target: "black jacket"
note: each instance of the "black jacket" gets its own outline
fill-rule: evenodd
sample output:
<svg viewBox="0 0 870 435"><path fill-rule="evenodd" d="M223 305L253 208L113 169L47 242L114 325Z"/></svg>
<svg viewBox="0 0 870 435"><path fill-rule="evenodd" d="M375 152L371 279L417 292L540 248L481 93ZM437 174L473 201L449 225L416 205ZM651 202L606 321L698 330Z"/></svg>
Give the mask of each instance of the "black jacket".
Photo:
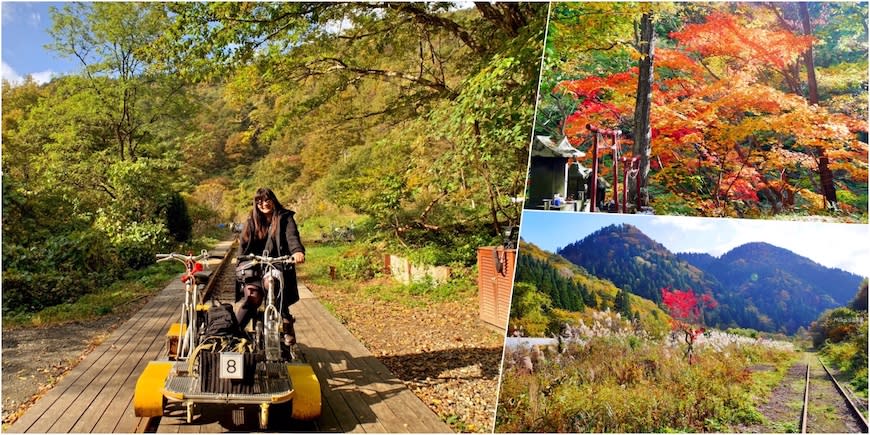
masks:
<svg viewBox="0 0 870 435"><path fill-rule="evenodd" d="M275 257L292 254L298 252L305 253L305 249L301 241L297 226L293 217L294 211L285 210L281 213L279 221L278 240L269 240L268 234L265 239L257 239L251 218L248 218L240 238L239 255L253 254L254 255L263 255L264 250L268 250L269 256Z"/></svg>
<svg viewBox="0 0 870 435"><path fill-rule="evenodd" d="M292 211L284 210L280 215L277 241L267 235L265 239L258 239L255 234L253 222L249 216L241 235L239 247L239 255L264 255L264 250L268 250L268 256L275 257L292 254L298 252L305 252ZM286 308L299 300L295 267L285 267L284 272L284 280L283 299L280 309L283 316L290 315Z"/></svg>

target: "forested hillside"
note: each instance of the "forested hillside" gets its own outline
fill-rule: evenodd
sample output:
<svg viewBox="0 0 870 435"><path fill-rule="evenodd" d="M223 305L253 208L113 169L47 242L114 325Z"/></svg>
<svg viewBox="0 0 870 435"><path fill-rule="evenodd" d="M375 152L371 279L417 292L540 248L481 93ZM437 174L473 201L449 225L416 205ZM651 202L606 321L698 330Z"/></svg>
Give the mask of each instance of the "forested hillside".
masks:
<svg viewBox="0 0 870 435"><path fill-rule="evenodd" d="M653 334L663 334L667 327L668 315L654 303L617 287L611 282L591 274L581 267L556 254L549 253L530 243L521 242L516 268L515 285L511 308L511 324L513 328L522 328L527 335L539 336L557 333L565 323L574 323L579 319L589 319L600 311L610 311L618 314L624 319Z"/></svg>
<svg viewBox="0 0 870 435"><path fill-rule="evenodd" d="M473 265L476 247L499 241L502 229L518 222L519 208L511 199L522 195L547 4L485 3L461 10L449 3L67 3L53 10L50 48L55 54L80 61L81 71L40 85L29 79L17 86L3 82L3 313L31 311L77 298L153 261L155 252L177 249L220 223L243 220L257 186L271 186L285 206L296 211L304 241L328 235L338 226L354 226L360 249L376 257L384 251L424 252L428 262Z"/></svg>
<svg viewBox="0 0 870 435"><path fill-rule="evenodd" d="M558 254L570 261L589 270L593 275L603 277L612 281L621 288L655 302L660 303L662 299L661 291L662 287L691 288L700 293L709 292L718 287L718 283L712 280L699 270L682 261L662 245L648 237L637 228L628 224L607 226L580 240L574 242L557 251Z"/></svg>
<svg viewBox="0 0 870 435"><path fill-rule="evenodd" d="M825 310L848 303L859 287L862 277L841 270L828 268L790 251L764 243L748 243L737 247L717 258L706 254L674 254L632 225L623 224L607 226L561 249L557 253L597 277L609 280L618 287L661 304L663 288L690 289L697 294L708 294L718 302L716 307L704 311L705 323L723 328L734 327L750 328L763 331L793 333L799 328L805 328Z"/></svg>
<svg viewBox="0 0 870 435"><path fill-rule="evenodd" d="M824 310L845 305L854 297L862 278L852 273L824 267L813 261L784 249L764 243L747 243L727 252L706 267L696 265L721 283L722 289L716 296L730 294L757 308L760 325L740 325L763 330L770 330L781 328L790 333L801 327L805 328ZM687 256L677 255L691 262ZM744 321L752 321L750 315Z"/></svg>

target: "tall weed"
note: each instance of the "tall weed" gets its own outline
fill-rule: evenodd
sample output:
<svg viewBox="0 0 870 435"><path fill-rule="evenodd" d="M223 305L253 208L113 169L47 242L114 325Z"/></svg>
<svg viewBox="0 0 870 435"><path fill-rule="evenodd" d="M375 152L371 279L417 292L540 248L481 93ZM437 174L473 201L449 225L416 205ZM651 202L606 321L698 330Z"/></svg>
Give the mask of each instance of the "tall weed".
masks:
<svg viewBox="0 0 870 435"><path fill-rule="evenodd" d="M496 430L500 432L664 432L725 431L732 425L759 422L762 417L755 407L754 381L750 366L762 360L777 364L794 357L794 353L786 350L731 344L719 350L710 347L698 350L691 364L683 357L683 350L664 341L631 336L594 336L579 342L569 344L564 351L549 349L541 352L534 349L522 348L506 352ZM532 373L522 362L534 361Z"/></svg>

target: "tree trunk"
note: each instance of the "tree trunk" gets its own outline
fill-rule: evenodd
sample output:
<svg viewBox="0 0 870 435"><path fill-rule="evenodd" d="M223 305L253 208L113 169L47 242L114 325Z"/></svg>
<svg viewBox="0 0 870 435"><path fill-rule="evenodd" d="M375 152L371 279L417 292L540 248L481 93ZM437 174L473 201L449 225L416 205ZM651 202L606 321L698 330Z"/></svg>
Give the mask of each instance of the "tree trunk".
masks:
<svg viewBox="0 0 870 435"><path fill-rule="evenodd" d="M814 61L812 45L811 45L802 55L807 72L808 98L810 104L815 105L819 104L819 99L817 82L815 74ZM807 4L803 2L798 4L803 33L806 35L811 35L812 31Z"/></svg>
<svg viewBox="0 0 870 435"><path fill-rule="evenodd" d="M821 147L817 147L819 162L818 168L821 187L821 193L825 200L826 206L832 208L836 208L837 204L836 192L833 180L833 174L828 165L829 160L826 154L825 149ZM815 73L814 60L812 46L812 44L802 55L805 67L807 71L808 100L811 105L818 105L819 99L817 81ZM804 35L812 35L812 29L808 10L807 3L799 2L798 7L801 24Z"/></svg>
<svg viewBox="0 0 870 435"><path fill-rule="evenodd" d="M637 177L640 177L640 192L631 192L638 207L648 204L648 198L647 182L650 169L651 145L651 128L650 117L654 56L654 43L655 36L652 15L644 14L641 19L639 32L640 38L636 47L640 53L639 72L634 116L633 147L633 154L641 159Z"/></svg>

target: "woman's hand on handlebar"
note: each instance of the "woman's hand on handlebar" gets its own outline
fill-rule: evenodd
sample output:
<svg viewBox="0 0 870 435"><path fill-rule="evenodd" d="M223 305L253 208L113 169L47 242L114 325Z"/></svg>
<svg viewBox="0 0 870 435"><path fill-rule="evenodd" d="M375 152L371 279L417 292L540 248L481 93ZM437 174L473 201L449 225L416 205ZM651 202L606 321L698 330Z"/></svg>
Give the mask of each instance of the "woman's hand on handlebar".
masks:
<svg viewBox="0 0 870 435"><path fill-rule="evenodd" d="M299 264L304 263L305 259L305 254L301 252L297 252L292 254L292 257L295 263Z"/></svg>

